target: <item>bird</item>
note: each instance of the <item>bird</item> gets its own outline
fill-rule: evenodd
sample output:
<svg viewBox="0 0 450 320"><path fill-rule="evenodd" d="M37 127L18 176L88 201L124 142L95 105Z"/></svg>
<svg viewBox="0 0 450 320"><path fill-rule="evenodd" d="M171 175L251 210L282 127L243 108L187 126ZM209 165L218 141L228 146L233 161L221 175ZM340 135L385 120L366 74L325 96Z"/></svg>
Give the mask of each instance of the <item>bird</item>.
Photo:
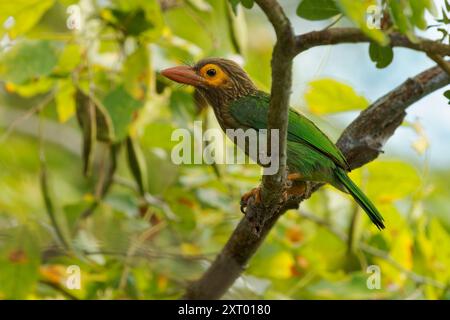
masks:
<svg viewBox="0 0 450 320"><path fill-rule="evenodd" d="M235 62L227 59L214 57L202 59L194 65L182 65L161 70L161 75L171 80L181 84L193 86L199 92L212 108L222 130L233 129L251 129L257 130L268 129L268 113L271 95L258 89L243 68ZM375 226L380 230L385 228L383 217L375 206L359 187L354 183L348 175L351 169L344 155L325 133L320 130L314 123L296 110L289 108L288 114L287 151L287 179L290 184L287 195L299 195L305 191L306 181L327 183L344 192L350 194L353 198L366 213ZM254 197L255 201L261 201L260 188L255 188L241 196L241 203L246 203L250 197Z"/></svg>

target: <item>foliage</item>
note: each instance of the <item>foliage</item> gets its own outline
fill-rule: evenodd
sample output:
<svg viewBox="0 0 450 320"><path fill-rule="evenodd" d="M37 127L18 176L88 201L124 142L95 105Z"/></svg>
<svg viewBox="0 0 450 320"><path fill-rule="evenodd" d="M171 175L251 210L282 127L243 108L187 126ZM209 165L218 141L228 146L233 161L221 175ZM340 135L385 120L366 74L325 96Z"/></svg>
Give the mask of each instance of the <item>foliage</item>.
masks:
<svg viewBox="0 0 450 320"><path fill-rule="evenodd" d="M240 57L250 75L261 88L269 89L271 43L267 35L268 25L261 28L252 9L255 1L243 0L112 0L107 2L91 0L19 0L0 3L0 37L5 37L0 52L0 115L6 119L13 114L18 120L0 124L0 298L163 299L180 297L187 281L197 278L221 248L240 218L238 200L241 194L259 183L260 169L251 165L174 165L169 158L175 143L170 136L175 128L193 129L193 120L206 120L208 127L217 127L210 111L203 109L191 88L176 86L160 76L157 71L169 65L192 62L206 56ZM234 298L405 298L413 294L420 298L440 299L450 297L441 285L450 282L450 234L448 172L432 171L429 178L407 160L385 159L355 171L352 176L367 192L386 217L387 230L380 233L365 219L357 219L360 213L346 195L327 187L318 192L299 211L289 211L280 221L250 264L245 274L227 295ZM368 29L366 22L366 8L375 1L297 0L297 16L310 20L323 20L342 15L371 38L370 57L381 69L393 60L388 34L396 30L415 40L415 28L426 29L425 12L438 13L431 0L411 1L384 1L385 8L392 20L386 29ZM366 108L370 102L349 85L329 78L311 81L305 95L308 112L325 117L331 114ZM368 290L366 268L373 263L382 269L382 289ZM67 9L74 3L81 9L80 29L67 29ZM81 268L81 288L72 290L66 286L71 264ZM448 8L437 23L448 26ZM346 238L351 224L353 245ZM374 254L367 246L379 249L384 254ZM419 281L414 274L424 275L427 280ZM317 220L301 213L313 213Z"/></svg>

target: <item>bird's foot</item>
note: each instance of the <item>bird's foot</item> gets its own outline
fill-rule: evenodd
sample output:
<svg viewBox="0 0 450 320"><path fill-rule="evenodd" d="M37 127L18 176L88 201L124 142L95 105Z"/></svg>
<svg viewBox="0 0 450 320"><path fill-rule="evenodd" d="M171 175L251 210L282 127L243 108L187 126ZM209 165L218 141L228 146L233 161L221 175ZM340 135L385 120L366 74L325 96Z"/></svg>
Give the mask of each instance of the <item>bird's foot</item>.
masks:
<svg viewBox="0 0 450 320"><path fill-rule="evenodd" d="M289 198L294 197L300 197L304 195L306 193L307 189L307 183L305 182L297 182L284 190L283 195L283 199L285 203Z"/></svg>
<svg viewBox="0 0 450 320"><path fill-rule="evenodd" d="M257 187L247 192L241 197L240 204L240 209L243 214L246 214L246 209L248 205L250 199L253 198L254 202L254 204L258 204L261 202L261 198L260 187Z"/></svg>
<svg viewBox="0 0 450 320"><path fill-rule="evenodd" d="M302 181L302 176L298 173L292 173L287 176L288 183L287 184L287 188L284 190L283 195L283 202L287 202L290 198L296 197L294 198L302 197L310 191L309 189L309 185L306 181Z"/></svg>

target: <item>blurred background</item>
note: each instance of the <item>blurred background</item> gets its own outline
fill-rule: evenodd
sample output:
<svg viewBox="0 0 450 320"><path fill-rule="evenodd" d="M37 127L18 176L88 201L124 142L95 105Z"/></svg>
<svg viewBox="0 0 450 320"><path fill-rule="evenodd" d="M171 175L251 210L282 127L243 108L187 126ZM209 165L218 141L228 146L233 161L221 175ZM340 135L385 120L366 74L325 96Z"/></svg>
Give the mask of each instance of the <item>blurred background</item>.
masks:
<svg viewBox="0 0 450 320"><path fill-rule="evenodd" d="M202 120L205 128L218 128L214 115L189 88L171 83L158 74L161 69L180 64L191 64L204 57L215 56L227 57L240 63L262 90L270 91L270 58L275 37L271 26L256 4L250 11L241 5L231 7L239 1L210 0L17 0L13 3L0 0L0 212L0 299L171 299L180 297L188 283L201 275L223 246L242 215L239 210L239 199L242 194L259 184L261 171L256 165L174 165L170 158L172 148L171 133L178 128L192 129L194 120ZM450 108L443 94L448 87L433 93L410 107L405 122L388 142L381 157L351 174L385 216L387 228L381 233L362 215L359 208L348 196L328 187L323 188L302 206L285 214L225 298L250 299L450 299L450 148ZM334 141L360 111L407 79L434 65L424 53L395 47L393 62L383 69L377 68L368 53L369 43L312 48L296 57L291 104L318 124ZM298 0L281 1L298 34L325 28L338 19L335 26L352 26L351 20L337 17L319 21L303 19L297 15ZM427 25L438 25L447 9L445 0L436 0L434 15L424 10ZM448 41L448 34L431 27L415 31L426 38ZM379 268L381 284L378 288L368 288L368 266Z"/></svg>

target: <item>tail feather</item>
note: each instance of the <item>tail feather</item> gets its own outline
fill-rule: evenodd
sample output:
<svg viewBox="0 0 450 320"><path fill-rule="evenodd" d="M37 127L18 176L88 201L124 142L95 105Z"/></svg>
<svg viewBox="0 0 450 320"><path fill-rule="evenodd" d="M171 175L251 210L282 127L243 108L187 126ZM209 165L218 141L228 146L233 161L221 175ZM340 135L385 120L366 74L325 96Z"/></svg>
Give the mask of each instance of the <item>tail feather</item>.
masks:
<svg viewBox="0 0 450 320"><path fill-rule="evenodd" d="M355 200L364 210L366 212L370 219L380 230L385 228L384 220L380 213L374 205L355 183L349 178L346 172L343 169L339 168L336 171L336 175L338 179L345 187Z"/></svg>

